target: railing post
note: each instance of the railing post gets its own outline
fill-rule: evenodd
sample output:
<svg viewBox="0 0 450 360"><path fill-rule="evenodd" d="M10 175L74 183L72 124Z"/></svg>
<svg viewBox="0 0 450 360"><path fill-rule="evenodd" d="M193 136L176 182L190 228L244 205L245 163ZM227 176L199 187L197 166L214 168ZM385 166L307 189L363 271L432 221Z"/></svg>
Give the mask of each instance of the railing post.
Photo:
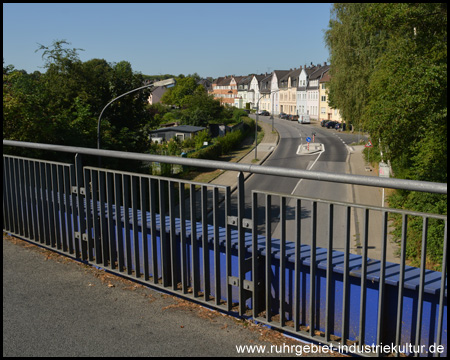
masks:
<svg viewBox="0 0 450 360"><path fill-rule="evenodd" d="M81 154L75 154L75 185L73 191L76 195L76 204L78 210L74 213L77 217L77 231L74 237L78 239L78 243L81 243L81 252L81 260L87 260L87 239L85 219L85 213L84 200L83 196L85 193L83 173L82 156Z"/></svg>
<svg viewBox="0 0 450 360"><path fill-rule="evenodd" d="M244 176L242 172L239 172L237 179L238 201L238 266L239 288L239 315L242 316L245 312L245 304L244 289L243 284L245 276L244 262L245 258L245 234L244 230L243 223L245 208L245 197L244 180Z"/></svg>

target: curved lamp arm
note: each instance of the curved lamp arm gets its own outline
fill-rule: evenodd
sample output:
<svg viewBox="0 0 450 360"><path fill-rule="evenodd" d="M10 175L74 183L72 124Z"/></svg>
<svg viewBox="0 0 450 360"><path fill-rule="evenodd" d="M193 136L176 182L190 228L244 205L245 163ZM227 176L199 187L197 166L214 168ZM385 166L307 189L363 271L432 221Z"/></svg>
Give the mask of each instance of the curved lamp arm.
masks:
<svg viewBox="0 0 450 360"><path fill-rule="evenodd" d="M115 98L108 103L102 110L100 114L98 119L97 136L97 149L100 149L100 138L101 140L100 130L101 118L104 111L109 105L118 99L131 93L145 88L163 86L167 86L175 84L175 80L173 78L169 79L155 82L151 84L145 85L141 87L131 90Z"/></svg>
<svg viewBox="0 0 450 360"><path fill-rule="evenodd" d="M131 93L139 90L153 86L153 84L149 84L151 85L146 85L132 90L125 93L115 98L108 103L102 110L100 114L98 119L97 136L97 149L100 149L100 130L101 118L104 111L109 105L118 99Z"/></svg>

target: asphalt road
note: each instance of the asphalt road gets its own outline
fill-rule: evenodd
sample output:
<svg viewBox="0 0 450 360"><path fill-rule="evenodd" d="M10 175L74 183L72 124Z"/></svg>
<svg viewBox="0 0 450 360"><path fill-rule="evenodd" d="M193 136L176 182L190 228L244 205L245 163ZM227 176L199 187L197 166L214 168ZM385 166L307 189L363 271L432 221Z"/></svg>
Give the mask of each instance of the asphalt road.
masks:
<svg viewBox="0 0 450 360"><path fill-rule="evenodd" d="M362 137L358 135L340 133L333 129L327 129L315 124L301 124L275 118L274 124L281 137L277 148L264 165L337 173L348 173L348 152L346 144L356 142ZM311 198L347 202L351 202L351 189L350 185L310 180L302 180L254 174L246 182L246 217L251 217L251 190L270 191ZM345 207L335 206L334 212L333 235L334 239L333 246L335 250L343 249L345 236ZM328 248L328 216L329 210L328 205L319 203L317 207L318 224L317 229L317 246ZM301 210L301 232L302 242L309 243L311 238L311 204L307 201L302 201ZM295 200L287 199L286 241L294 241L296 236L295 211ZM272 197L271 216L272 220L271 229L273 238L281 237L280 214L280 204L279 197ZM298 155L297 150L300 144L306 144L306 137L311 137L315 133L315 142L324 144L324 152L308 155ZM258 228L261 233L265 234L265 199L262 195L257 199L260 207L258 214ZM259 120L271 123L269 117L260 116Z"/></svg>

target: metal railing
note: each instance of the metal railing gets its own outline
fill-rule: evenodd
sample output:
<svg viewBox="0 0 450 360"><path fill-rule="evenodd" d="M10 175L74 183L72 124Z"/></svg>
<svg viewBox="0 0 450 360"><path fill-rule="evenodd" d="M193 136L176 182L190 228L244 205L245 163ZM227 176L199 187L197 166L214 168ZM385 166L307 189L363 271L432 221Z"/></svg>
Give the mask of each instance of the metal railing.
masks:
<svg viewBox="0 0 450 360"><path fill-rule="evenodd" d="M447 185L424 182L298 170L172 157L3 140L4 146L64 152L76 154L74 164L69 164L7 155L3 155L3 230L88 263L222 310L248 316L284 331L345 350L344 345L412 344L416 346L447 345L446 303L447 299L447 216L383 208L259 191L252 191L251 217L246 217L244 172L371 186L422 191L443 194L447 194ZM83 166L80 154L238 171L236 195L232 194L230 186L206 184L177 179ZM442 270L438 272L425 269L428 221L441 221L444 230L442 241ZM421 260L420 268L406 266L407 220L416 217L423 218ZM389 214L398 214L403 220L399 264L389 263L386 258ZM378 212L382 219L380 260L367 257L370 237L367 224ZM361 255L351 254L351 218L358 211L362 213L363 223ZM273 238L274 205L276 199L278 205L279 240ZM337 238L345 239L343 248L334 249ZM342 223L343 232L336 231L337 222ZM325 240L326 246L318 247L318 240ZM292 236L288 237L287 227L293 227ZM326 226L318 226L318 219L322 219Z"/></svg>

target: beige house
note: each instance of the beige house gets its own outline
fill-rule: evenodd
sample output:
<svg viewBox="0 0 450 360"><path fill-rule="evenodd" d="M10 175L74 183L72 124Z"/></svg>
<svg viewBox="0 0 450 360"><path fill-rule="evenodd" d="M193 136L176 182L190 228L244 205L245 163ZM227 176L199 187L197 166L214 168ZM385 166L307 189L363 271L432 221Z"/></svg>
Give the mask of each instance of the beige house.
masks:
<svg viewBox="0 0 450 360"><path fill-rule="evenodd" d="M319 116L319 121L326 120L336 121L341 122L343 121L341 117L338 109L334 109L329 106L328 99L328 94L327 85L331 79L329 73L328 69L319 82L319 107L320 111Z"/></svg>
<svg viewBox="0 0 450 360"><path fill-rule="evenodd" d="M285 113L289 115L298 115L297 106L297 89L299 82L299 76L301 71L301 67L298 69L296 68L292 70L280 80L280 112Z"/></svg>

